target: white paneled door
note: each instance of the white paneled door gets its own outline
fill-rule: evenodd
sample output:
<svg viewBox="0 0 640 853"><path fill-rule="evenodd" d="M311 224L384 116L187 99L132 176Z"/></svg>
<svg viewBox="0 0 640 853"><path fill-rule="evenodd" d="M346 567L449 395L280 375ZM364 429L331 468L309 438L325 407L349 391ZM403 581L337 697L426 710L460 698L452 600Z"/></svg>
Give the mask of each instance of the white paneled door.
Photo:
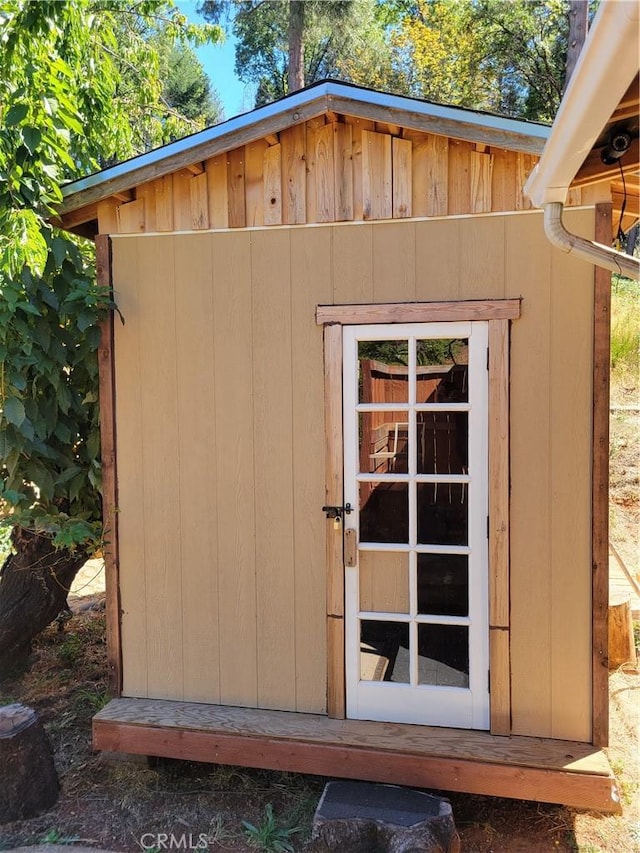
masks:
<svg viewBox="0 0 640 853"><path fill-rule="evenodd" d="M351 718L480 729L489 728L487 477L487 322L347 326L343 328L344 499L352 511L344 516L348 542L357 543L345 561L345 600L347 716Z"/></svg>

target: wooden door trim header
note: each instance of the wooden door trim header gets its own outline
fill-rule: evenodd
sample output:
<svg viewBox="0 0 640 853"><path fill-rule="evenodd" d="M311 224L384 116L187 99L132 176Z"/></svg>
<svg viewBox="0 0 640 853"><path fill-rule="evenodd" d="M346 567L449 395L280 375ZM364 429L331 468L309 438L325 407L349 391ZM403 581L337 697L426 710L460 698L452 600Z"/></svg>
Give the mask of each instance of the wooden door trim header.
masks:
<svg viewBox="0 0 640 853"><path fill-rule="evenodd" d="M408 303L357 304L339 305L319 305L316 309L316 321L317 325L339 324L343 325L395 323L418 323L516 319L520 316L521 298L504 299Z"/></svg>

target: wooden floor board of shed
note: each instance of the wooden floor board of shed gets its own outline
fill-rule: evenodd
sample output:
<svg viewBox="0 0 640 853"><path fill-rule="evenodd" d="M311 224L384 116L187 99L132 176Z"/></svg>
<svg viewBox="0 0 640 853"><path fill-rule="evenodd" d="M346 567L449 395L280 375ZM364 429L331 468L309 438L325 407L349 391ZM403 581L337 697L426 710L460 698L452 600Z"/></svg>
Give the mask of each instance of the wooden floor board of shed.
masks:
<svg viewBox="0 0 640 853"><path fill-rule="evenodd" d="M608 812L620 811L615 782L605 753L585 743L529 737L497 737L485 732L350 720L335 720L319 715L229 707L179 701L122 698L113 700L93 718L94 745L96 749L283 770L524 799L558 803Z"/></svg>

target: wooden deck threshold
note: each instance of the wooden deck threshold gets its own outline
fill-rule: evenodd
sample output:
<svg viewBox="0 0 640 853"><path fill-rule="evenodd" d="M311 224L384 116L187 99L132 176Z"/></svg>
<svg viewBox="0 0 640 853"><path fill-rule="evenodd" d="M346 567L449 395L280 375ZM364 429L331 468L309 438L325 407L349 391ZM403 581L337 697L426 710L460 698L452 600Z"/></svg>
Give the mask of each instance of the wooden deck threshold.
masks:
<svg viewBox="0 0 640 853"><path fill-rule="evenodd" d="M113 700L93 718L93 741L95 749L365 780L387 782L409 786L539 801L620 814L619 796L609 763L603 752L586 743L521 736L501 737L482 732L411 725L332 719L320 715L241 708L167 700L122 698Z"/></svg>

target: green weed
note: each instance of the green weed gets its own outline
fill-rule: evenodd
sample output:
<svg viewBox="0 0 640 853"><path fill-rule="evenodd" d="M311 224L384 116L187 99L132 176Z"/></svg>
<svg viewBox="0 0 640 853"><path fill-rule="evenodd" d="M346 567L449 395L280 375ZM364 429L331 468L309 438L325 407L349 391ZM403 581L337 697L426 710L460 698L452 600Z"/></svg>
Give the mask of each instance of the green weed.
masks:
<svg viewBox="0 0 640 853"><path fill-rule="evenodd" d="M611 322L611 368L613 372L632 372L637 375L640 364L640 285L627 279L614 279L612 293Z"/></svg>
<svg viewBox="0 0 640 853"><path fill-rule="evenodd" d="M64 836L57 828L52 828L47 833L47 834L40 839L39 843L44 844L69 845L74 844L81 840L79 836Z"/></svg>
<svg viewBox="0 0 640 853"><path fill-rule="evenodd" d="M243 829L251 846L265 853L294 853L294 849L290 840L293 835L301 832L301 827L281 826L273 811L273 804L266 804L264 821L257 826L247 821L242 822Z"/></svg>
<svg viewBox="0 0 640 853"><path fill-rule="evenodd" d="M75 693L74 700L74 710L79 711L85 708L89 709L92 713L96 713L102 709L109 701L109 694L104 686L93 685L89 687L82 688Z"/></svg>
<svg viewBox="0 0 640 853"><path fill-rule="evenodd" d="M69 634L57 650L57 654L60 661L67 665L75 664L81 656L83 651L83 643L80 637L75 634Z"/></svg>
<svg viewBox="0 0 640 853"><path fill-rule="evenodd" d="M207 835L209 844L215 844L222 845L226 842L230 841L234 839L234 833L226 828L222 816L218 814L211 822L209 826L209 831Z"/></svg>

